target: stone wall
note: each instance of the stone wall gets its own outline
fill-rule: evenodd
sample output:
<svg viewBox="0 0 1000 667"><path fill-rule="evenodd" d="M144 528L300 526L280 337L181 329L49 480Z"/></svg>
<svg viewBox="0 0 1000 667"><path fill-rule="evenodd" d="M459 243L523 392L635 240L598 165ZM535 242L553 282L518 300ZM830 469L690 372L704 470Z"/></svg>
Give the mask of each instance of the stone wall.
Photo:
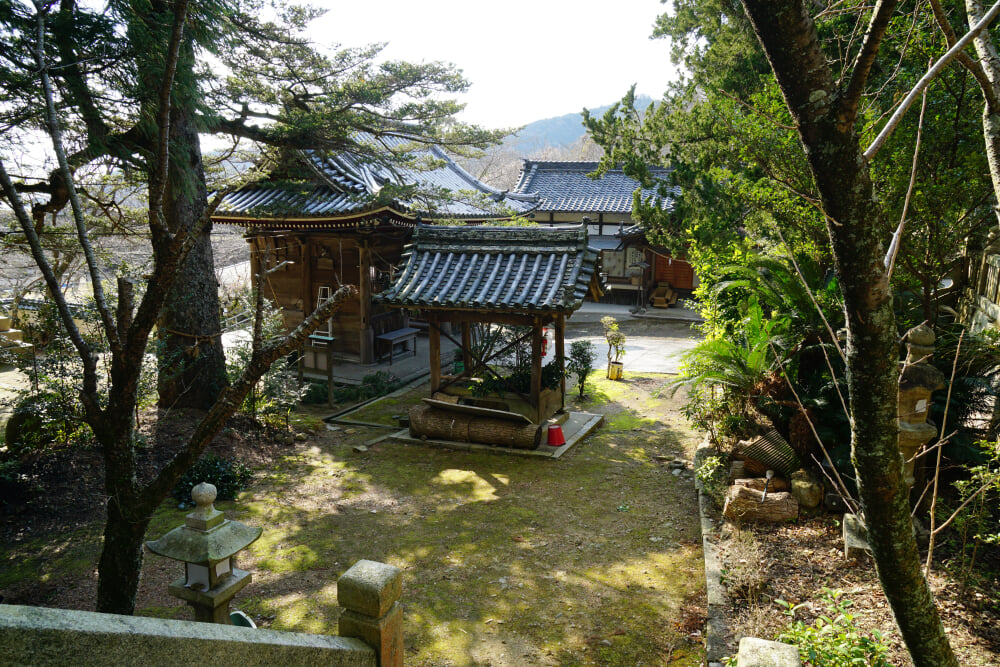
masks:
<svg viewBox="0 0 1000 667"><path fill-rule="evenodd" d="M345 637L303 634L194 622L0 604L0 652L4 663L41 666L73 664L78 666L118 664L179 665L201 664L216 667L249 667L253 665L306 665L321 664L333 667L377 667L376 651L362 640Z"/></svg>

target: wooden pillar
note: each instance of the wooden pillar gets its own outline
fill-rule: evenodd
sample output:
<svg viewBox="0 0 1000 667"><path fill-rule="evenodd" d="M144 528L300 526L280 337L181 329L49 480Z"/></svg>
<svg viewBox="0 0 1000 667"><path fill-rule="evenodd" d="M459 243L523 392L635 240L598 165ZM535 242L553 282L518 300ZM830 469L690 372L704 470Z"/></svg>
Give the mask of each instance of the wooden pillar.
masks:
<svg viewBox="0 0 1000 667"><path fill-rule="evenodd" d="M334 399L334 393L335 391L333 375L334 362L333 353L333 343L329 341L325 345L327 370L327 377L328 391L327 395L328 405L332 407L335 404Z"/></svg>
<svg viewBox="0 0 1000 667"><path fill-rule="evenodd" d="M463 375L470 377L473 375L471 348L471 323L464 320L461 324L461 332L462 354L463 364L464 370Z"/></svg>
<svg viewBox="0 0 1000 667"><path fill-rule="evenodd" d="M541 355L543 327L540 318L535 318L532 328L531 353L532 357L530 400L531 404L535 411L536 417L535 421L539 424L541 417L540 401L541 387L541 370L542 360Z"/></svg>
<svg viewBox="0 0 1000 667"><path fill-rule="evenodd" d="M565 407L566 382L565 377L565 317L562 313L555 316L554 325L554 344L556 360L560 373L560 411Z"/></svg>
<svg viewBox="0 0 1000 667"><path fill-rule="evenodd" d="M358 244L359 262L358 292L359 304L359 312L360 360L361 364L370 364L375 361L374 350L374 335L371 325L370 317L371 313L371 254L368 240L359 240Z"/></svg>
<svg viewBox="0 0 1000 667"><path fill-rule="evenodd" d="M315 305L312 281L312 246L302 237L296 238L300 244L301 252L301 294L303 319L307 318L313 311Z"/></svg>
<svg viewBox="0 0 1000 667"><path fill-rule="evenodd" d="M429 355L430 377L430 390L432 395L439 390L441 383L441 343L440 322L436 316L428 314L427 318L429 326Z"/></svg>

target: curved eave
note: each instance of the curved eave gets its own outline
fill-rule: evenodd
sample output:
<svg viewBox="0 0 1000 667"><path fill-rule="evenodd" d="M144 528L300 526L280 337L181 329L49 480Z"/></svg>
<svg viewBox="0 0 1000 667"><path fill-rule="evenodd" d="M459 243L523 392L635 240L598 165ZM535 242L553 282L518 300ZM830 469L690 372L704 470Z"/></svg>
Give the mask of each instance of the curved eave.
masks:
<svg viewBox="0 0 1000 667"><path fill-rule="evenodd" d="M391 223L409 227L416 226L419 215L402 212L394 207L383 206L373 209L342 216L330 217L290 217L274 218L216 213L211 218L214 224L227 224L250 228L275 229L335 229L356 227L359 223L388 214Z"/></svg>
<svg viewBox="0 0 1000 667"><path fill-rule="evenodd" d="M440 311L478 313L486 312L501 315L572 314L582 306L582 300L575 302L569 306L545 307L528 304L521 306L508 305L500 307L491 307L485 304L479 306L457 305L434 302L419 302L407 300L386 299L377 295L372 298L373 302L392 307L418 309L422 311Z"/></svg>

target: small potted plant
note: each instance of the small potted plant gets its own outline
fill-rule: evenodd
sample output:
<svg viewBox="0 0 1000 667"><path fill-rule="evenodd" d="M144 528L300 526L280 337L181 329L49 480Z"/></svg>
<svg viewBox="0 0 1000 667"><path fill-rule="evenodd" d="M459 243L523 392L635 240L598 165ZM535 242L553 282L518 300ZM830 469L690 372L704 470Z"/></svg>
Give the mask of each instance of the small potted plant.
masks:
<svg viewBox="0 0 1000 667"><path fill-rule="evenodd" d="M618 321L613 317L608 316L601 318L601 323L604 329L604 336L608 345L608 350L607 355L608 359L607 378L613 380L621 380L623 372L623 363L621 359L626 353L625 347L626 337L619 329Z"/></svg>

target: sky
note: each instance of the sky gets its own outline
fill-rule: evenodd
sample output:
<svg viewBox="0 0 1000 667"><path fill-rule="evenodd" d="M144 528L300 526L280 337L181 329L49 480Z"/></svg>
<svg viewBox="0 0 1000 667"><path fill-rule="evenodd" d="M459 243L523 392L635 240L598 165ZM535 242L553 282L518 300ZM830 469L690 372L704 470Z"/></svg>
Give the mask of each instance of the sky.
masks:
<svg viewBox="0 0 1000 667"><path fill-rule="evenodd" d="M494 3L471 0L314 0L315 6L331 8L314 26L310 34L317 43L348 47L388 41L385 57L419 62L444 61L457 65L472 84L469 93L460 98L467 106L460 119L491 128L512 127L618 101L634 82L638 92L658 99L674 75L667 40L649 40L655 18L666 10L658 0L575 0L502 0Z"/></svg>

